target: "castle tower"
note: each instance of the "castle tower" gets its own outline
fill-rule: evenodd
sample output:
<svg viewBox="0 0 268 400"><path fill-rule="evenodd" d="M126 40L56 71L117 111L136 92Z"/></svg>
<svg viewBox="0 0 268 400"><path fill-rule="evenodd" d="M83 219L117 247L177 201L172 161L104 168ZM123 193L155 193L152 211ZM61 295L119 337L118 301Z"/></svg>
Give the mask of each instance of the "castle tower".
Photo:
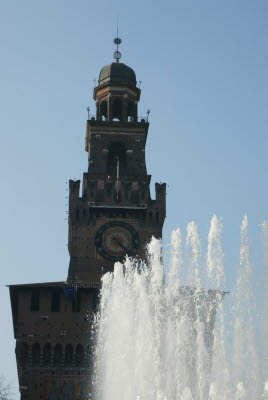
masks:
<svg viewBox="0 0 268 400"><path fill-rule="evenodd" d="M68 246L70 257L68 276L66 281L17 285L9 285L13 320L19 383L22 400L43 400L87 399L87 386L91 365L92 344L89 342L91 322L95 312L102 274L113 269L114 262L124 260L126 255L143 259L146 255L146 245L152 235L161 239L165 213L165 204L166 190L165 184L155 184L156 197L153 201L150 194L150 184L151 176L147 174L145 158L145 148L149 125L148 119L138 117L138 107L141 91L137 86L135 72L128 66L119 62L120 54L117 48L115 54L116 62L104 67L100 72L98 85L94 90L94 99L96 103L96 115L87 120L85 149L88 153L88 171L83 175L82 191L80 195L80 181L69 180L69 233ZM120 45L120 38L115 38L115 43Z"/></svg>
<svg viewBox="0 0 268 400"><path fill-rule="evenodd" d="M156 200L151 200L150 189L151 176L147 174L145 158L145 149L149 125L147 119L138 117L138 104L140 97L140 90L136 85L136 76L134 71L123 63L115 62L101 69L98 85L94 90L94 98L96 102L96 115L87 121L86 141L85 148L88 153L88 172L84 173L81 198L79 195L80 181L70 181L69 214L69 242L70 262L68 280L99 282L103 273L112 269L114 262L123 260L126 254L140 258L144 258L146 244L153 235L161 239L162 234L162 228L165 216L165 203L166 189L165 184L156 184Z"/></svg>

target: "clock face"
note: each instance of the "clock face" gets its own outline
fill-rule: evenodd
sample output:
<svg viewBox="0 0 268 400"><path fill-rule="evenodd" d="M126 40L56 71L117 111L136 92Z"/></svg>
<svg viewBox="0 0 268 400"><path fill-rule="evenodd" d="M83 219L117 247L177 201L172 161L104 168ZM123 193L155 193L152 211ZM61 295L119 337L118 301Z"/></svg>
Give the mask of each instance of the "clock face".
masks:
<svg viewBox="0 0 268 400"><path fill-rule="evenodd" d="M99 228L96 234L95 243L97 250L103 257L112 261L122 261L126 255L135 255L139 244L138 234L134 227L129 224L122 221L113 221L106 223Z"/></svg>

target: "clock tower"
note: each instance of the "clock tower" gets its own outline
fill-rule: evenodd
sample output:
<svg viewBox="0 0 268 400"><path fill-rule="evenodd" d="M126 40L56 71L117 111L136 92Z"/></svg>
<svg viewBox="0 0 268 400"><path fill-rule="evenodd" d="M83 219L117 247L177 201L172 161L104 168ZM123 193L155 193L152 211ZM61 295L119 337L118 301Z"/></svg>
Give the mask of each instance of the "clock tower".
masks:
<svg viewBox="0 0 268 400"><path fill-rule="evenodd" d="M123 63L117 61L103 68L100 72L98 83L94 90L94 99L96 103L96 114L87 120L85 148L88 154L88 171L83 175L82 192L80 197L80 181L70 180L69 211L69 244L70 262L68 276L68 281L84 281L99 282L103 273L113 270L114 261L123 261L126 255L144 260L146 253L146 245L153 235L161 239L165 213L166 184L155 184L156 197L153 201L150 194L150 184L151 176L147 174L145 155L145 149L149 126L148 118L142 118L138 116L138 107L141 91L136 84L136 76L134 70Z"/></svg>
<svg viewBox="0 0 268 400"><path fill-rule="evenodd" d="M88 154L88 169L83 176L82 188L80 192L80 181L69 180L69 232L68 245L70 260L67 279L59 282L29 283L9 286L12 311L19 385L22 400L51 399L63 400L67 399L85 400L91 391L92 357L91 327L98 300L102 274L113 270L115 261L123 261L127 255L142 260L146 258L146 245L153 235L161 239L165 214L166 184L155 183L156 199L151 199L150 188L151 176L146 173L145 150L149 125L148 118L138 117L138 107L141 91L137 86L135 71L119 61L121 55L117 48L122 39L116 38L117 50L114 54L116 61L101 69L98 84L94 89L94 99L96 103L96 114L87 119L85 149Z"/></svg>

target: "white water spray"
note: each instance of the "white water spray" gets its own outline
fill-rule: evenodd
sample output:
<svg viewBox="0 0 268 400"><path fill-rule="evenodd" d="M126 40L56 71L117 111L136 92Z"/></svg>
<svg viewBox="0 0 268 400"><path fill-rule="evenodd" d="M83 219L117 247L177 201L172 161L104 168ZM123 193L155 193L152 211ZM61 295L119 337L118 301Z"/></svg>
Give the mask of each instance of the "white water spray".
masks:
<svg viewBox="0 0 268 400"><path fill-rule="evenodd" d="M234 330L233 335L234 339L233 348L233 373L236 380L239 384L237 390L238 396L242 398L257 399L260 395L259 391L260 377L255 338L255 332L253 318L256 312L255 307L255 302L253 290L253 271L250 258L250 252L248 234L248 226L247 217L245 216L242 221L241 230L240 265L238 272L238 276L234 292L234 308L233 306ZM247 384L247 389L245 389L245 393L248 392L248 397L244 394L244 388L243 384Z"/></svg>
<svg viewBox="0 0 268 400"><path fill-rule="evenodd" d="M187 262L183 261L183 243L179 228L172 233L169 271L166 283L162 258L161 242L153 238L148 248L148 266L129 259L123 264L115 263L114 273L109 273L104 276L100 299L100 306L96 321L96 345L93 400L249 400L268 399L268 371L263 375L260 370L260 365L254 330L254 320L255 304L252 282L253 271L250 260L246 216L243 220L241 230L240 264L237 282L233 291L233 315L228 317L233 319L234 332L232 336L232 346L227 346L226 317L224 310L225 285L224 258L221 242L222 221L213 215L209 234L206 264L202 264L201 247L196 224L192 222L188 225L186 243ZM268 260L268 224L263 227L264 246ZM188 268L187 274L183 273L183 268Z"/></svg>

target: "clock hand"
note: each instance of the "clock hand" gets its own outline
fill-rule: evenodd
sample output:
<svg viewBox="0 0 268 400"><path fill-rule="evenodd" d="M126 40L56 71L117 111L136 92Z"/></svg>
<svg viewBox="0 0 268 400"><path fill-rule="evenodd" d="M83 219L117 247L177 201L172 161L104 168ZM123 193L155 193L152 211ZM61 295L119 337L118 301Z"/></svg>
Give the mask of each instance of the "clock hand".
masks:
<svg viewBox="0 0 268 400"><path fill-rule="evenodd" d="M121 242L117 237L112 238L114 239L114 240L123 250L128 251L128 250Z"/></svg>

